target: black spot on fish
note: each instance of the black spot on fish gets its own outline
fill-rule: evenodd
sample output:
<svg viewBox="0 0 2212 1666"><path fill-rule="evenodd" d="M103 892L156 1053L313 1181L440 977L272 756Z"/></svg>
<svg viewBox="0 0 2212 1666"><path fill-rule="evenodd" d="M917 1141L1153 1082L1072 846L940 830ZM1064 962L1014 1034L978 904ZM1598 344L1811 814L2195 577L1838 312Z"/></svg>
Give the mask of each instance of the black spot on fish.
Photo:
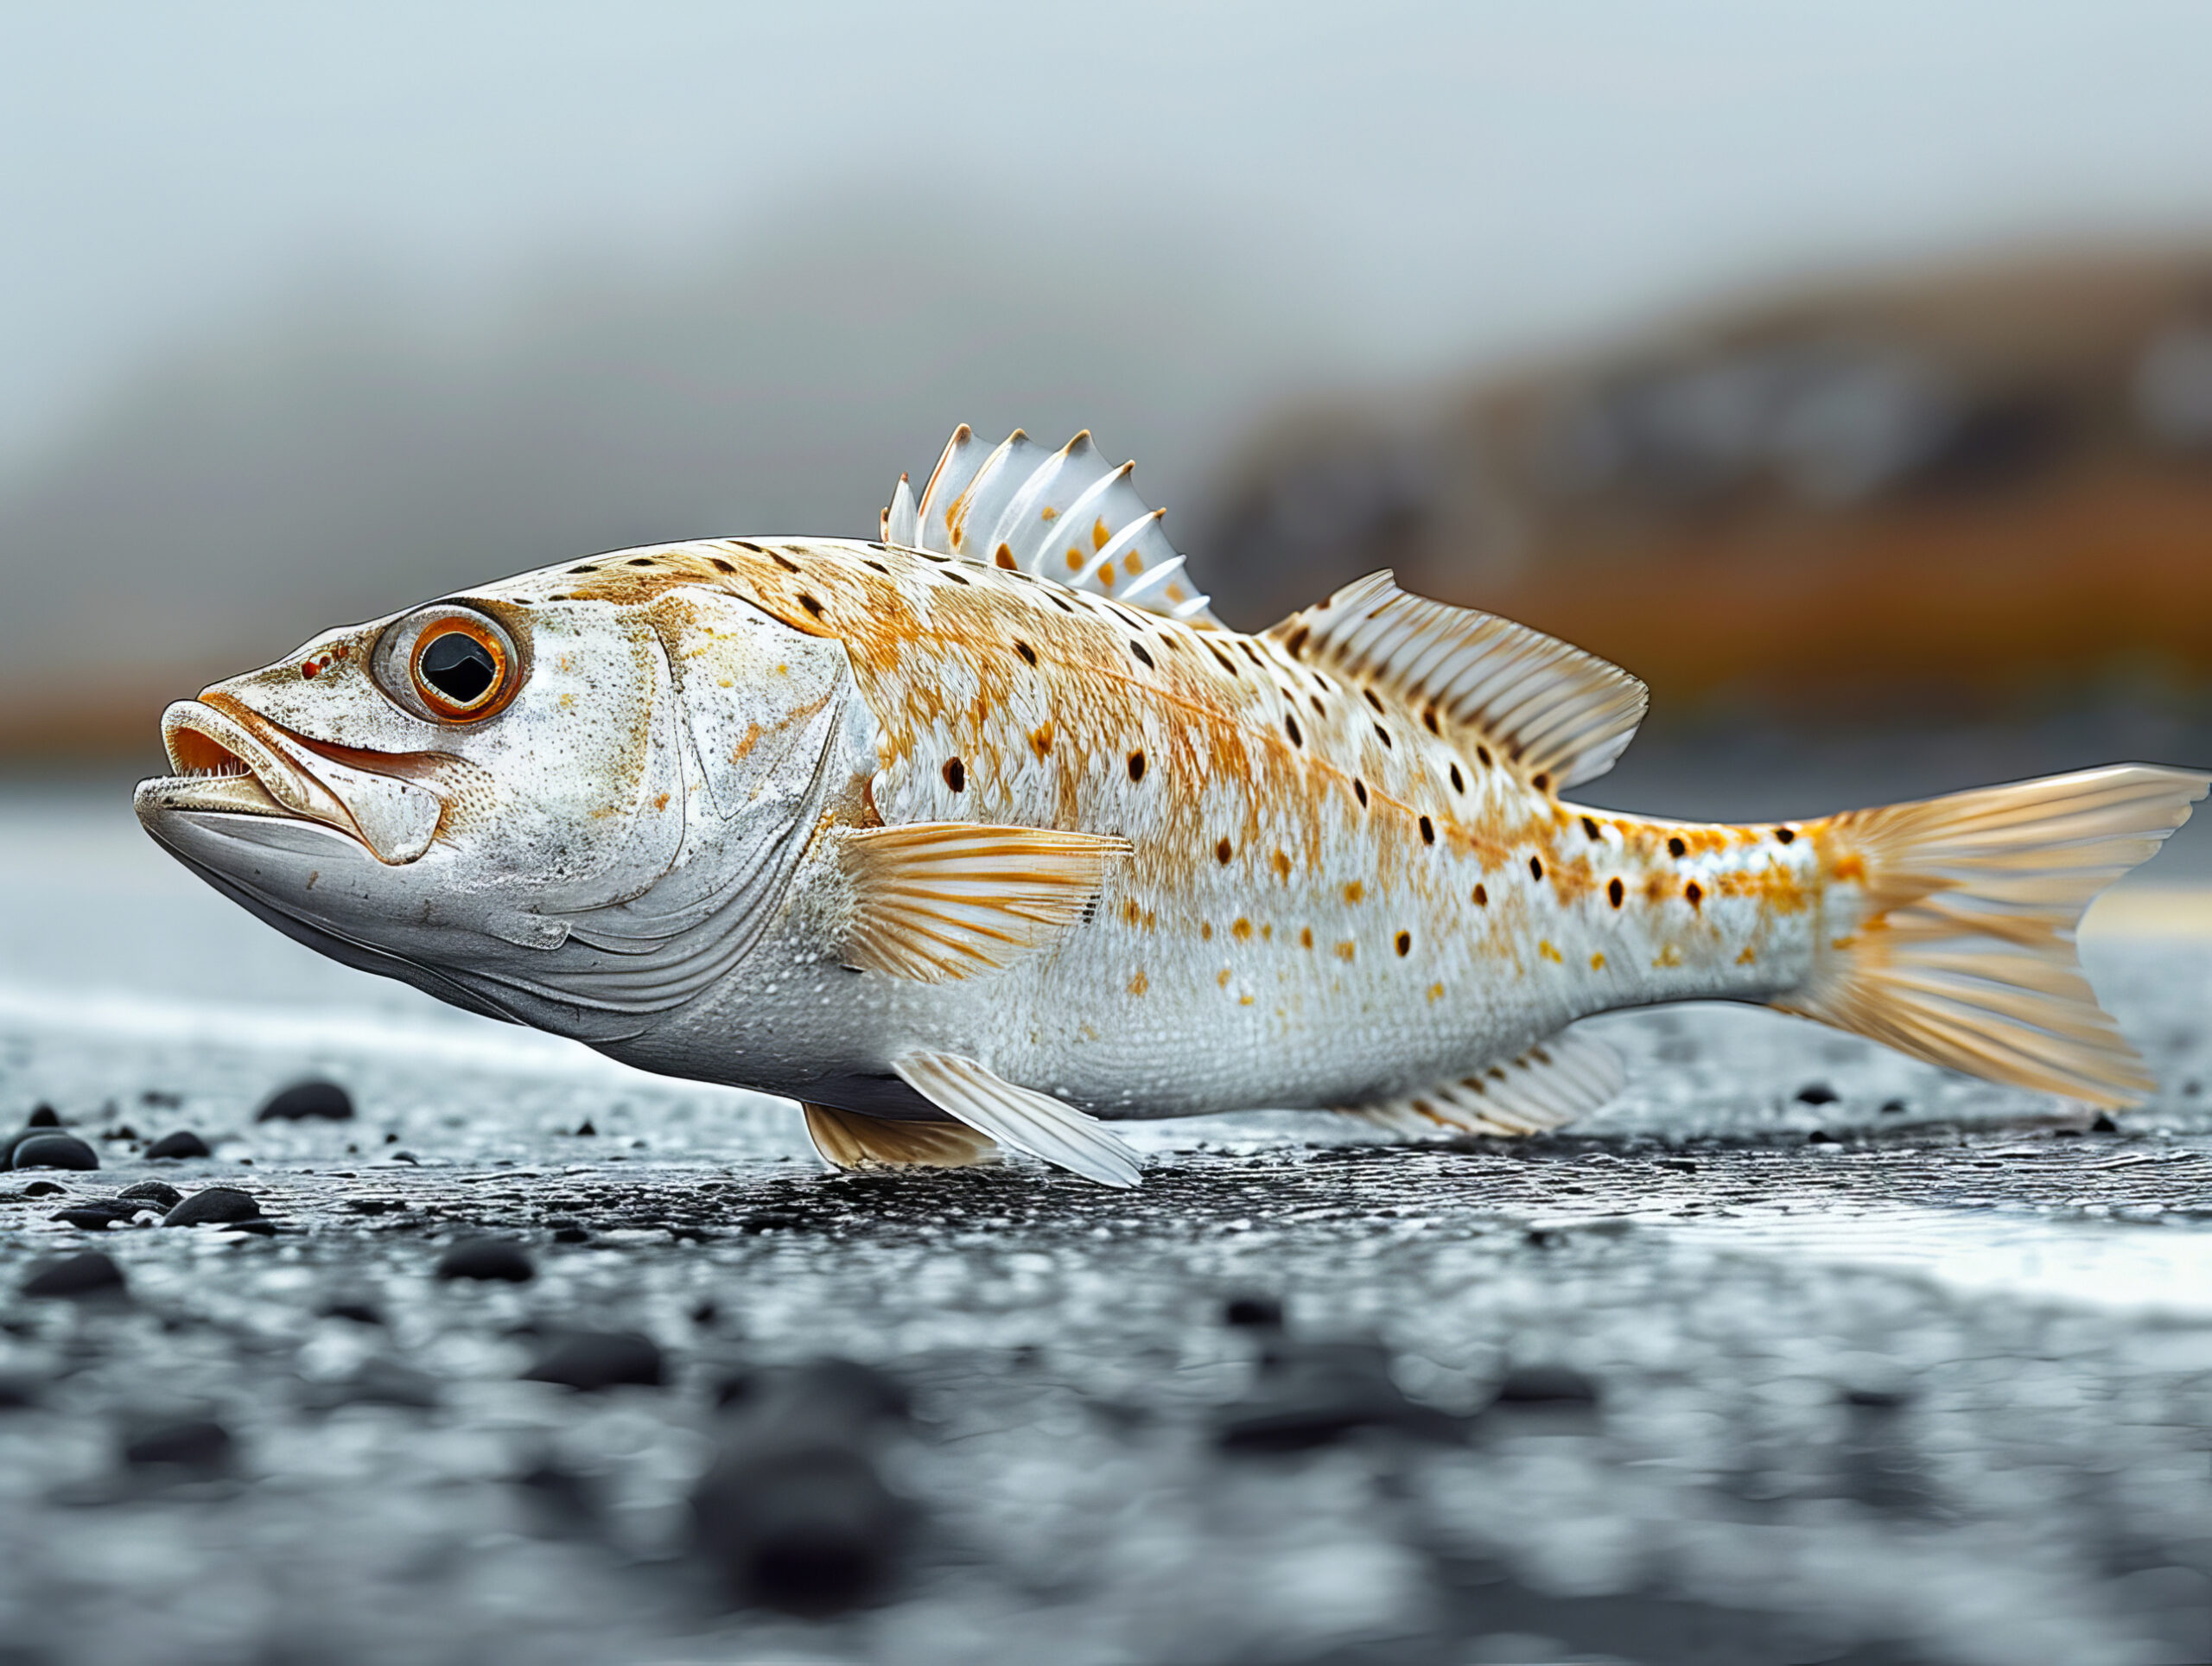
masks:
<svg viewBox="0 0 2212 1666"><path fill-rule="evenodd" d="M1397 955L1401 957L1408 956L1411 947L1412 939L1409 932L1402 930L1395 935L1395 944Z"/></svg>
<svg viewBox="0 0 2212 1666"><path fill-rule="evenodd" d="M1127 766L1129 779L1133 783L1141 781L1146 772L1147 765L1146 756L1141 748L1130 753L1128 756Z"/></svg>
<svg viewBox="0 0 2212 1666"><path fill-rule="evenodd" d="M1582 826L1588 839L1593 842L1599 840L1601 835L1598 825L1592 817L1585 816L1580 818Z"/></svg>
<svg viewBox="0 0 2212 1666"><path fill-rule="evenodd" d="M1132 654L1149 669L1154 667L1154 660L1141 643L1132 641L1129 645Z"/></svg>
<svg viewBox="0 0 2212 1666"><path fill-rule="evenodd" d="M764 552L779 566L793 575L800 575L804 569L800 565L779 552L773 550L767 550Z"/></svg>
<svg viewBox="0 0 2212 1666"><path fill-rule="evenodd" d="M1433 823L1429 816L1423 814L1419 818L1419 829L1424 844L1432 845L1435 843L1435 831Z"/></svg>
<svg viewBox="0 0 2212 1666"><path fill-rule="evenodd" d="M1540 881L1544 878L1544 868L1540 857L1532 856L1529 860L1529 867L1534 880Z"/></svg>
<svg viewBox="0 0 2212 1666"><path fill-rule="evenodd" d="M1473 887L1471 899L1477 906L1486 906L1488 900L1487 888L1484 885L1478 883Z"/></svg>
<svg viewBox="0 0 2212 1666"><path fill-rule="evenodd" d="M1620 878L1615 877L1608 884L1608 894L1611 906L1617 909L1623 906L1624 899L1624 888L1623 881Z"/></svg>
<svg viewBox="0 0 2212 1666"><path fill-rule="evenodd" d="M709 564L718 571L725 575L734 575L736 570L733 564L720 557L709 557Z"/></svg>
<svg viewBox="0 0 2212 1666"><path fill-rule="evenodd" d="M1363 779L1356 778L1354 783L1355 796L1363 809L1369 805L1369 793Z"/></svg>
<svg viewBox="0 0 2212 1666"><path fill-rule="evenodd" d="M1234 853L1232 843L1228 837L1223 837L1217 843L1216 852L1218 862L1224 866L1230 863Z"/></svg>
<svg viewBox="0 0 2212 1666"><path fill-rule="evenodd" d="M1494 760L1488 747L1478 742L1476 750L1480 764L1486 768L1494 767Z"/></svg>
<svg viewBox="0 0 2212 1666"><path fill-rule="evenodd" d="M820 601L807 593L800 593L797 598L804 608L818 621L823 617L823 608Z"/></svg>
<svg viewBox="0 0 2212 1666"><path fill-rule="evenodd" d="M1453 762L1449 766L1448 774L1455 793L1464 795L1465 789L1463 775L1457 763Z"/></svg>
<svg viewBox="0 0 2212 1666"><path fill-rule="evenodd" d="M1776 829L1775 836L1778 842L1785 845L1791 843L1796 836L1794 829L1785 826Z"/></svg>
<svg viewBox="0 0 2212 1666"><path fill-rule="evenodd" d="M1376 723L1372 725L1375 733L1387 750L1393 748L1393 741L1389 733L1382 724Z"/></svg>
<svg viewBox="0 0 2212 1666"><path fill-rule="evenodd" d="M1686 885L1684 893L1686 899L1694 909L1700 906L1704 893L1701 887L1694 880Z"/></svg>
<svg viewBox="0 0 2212 1666"><path fill-rule="evenodd" d="M1038 658L1033 648L1024 641L1016 639L1014 645L1016 652L1026 663L1033 667L1038 664Z"/></svg>
<svg viewBox="0 0 2212 1666"><path fill-rule="evenodd" d="M1687 855L1687 847L1683 840L1678 836L1670 836L1668 841L1668 849L1671 856L1679 860Z"/></svg>
<svg viewBox="0 0 2212 1666"><path fill-rule="evenodd" d="M949 787L955 792L964 792L965 779L964 763L957 756L948 760L943 766L943 777Z"/></svg>
<svg viewBox="0 0 2212 1666"><path fill-rule="evenodd" d="M1287 712L1284 716L1284 726L1287 735L1293 745L1302 748L1302 736L1294 715Z"/></svg>

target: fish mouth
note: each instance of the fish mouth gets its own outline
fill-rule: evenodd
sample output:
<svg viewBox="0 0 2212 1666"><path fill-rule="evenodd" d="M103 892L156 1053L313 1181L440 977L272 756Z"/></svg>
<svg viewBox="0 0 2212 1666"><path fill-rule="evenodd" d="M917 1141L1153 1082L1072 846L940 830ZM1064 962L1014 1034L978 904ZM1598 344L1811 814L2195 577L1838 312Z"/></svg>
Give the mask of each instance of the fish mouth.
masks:
<svg viewBox="0 0 2212 1666"><path fill-rule="evenodd" d="M351 837L380 862L393 866L414 861L427 849L442 819L443 805L436 795L410 781L341 762L230 697L217 694L171 704L162 715L162 737L173 773L141 782L135 798L143 822L171 811L280 818L323 825Z"/></svg>

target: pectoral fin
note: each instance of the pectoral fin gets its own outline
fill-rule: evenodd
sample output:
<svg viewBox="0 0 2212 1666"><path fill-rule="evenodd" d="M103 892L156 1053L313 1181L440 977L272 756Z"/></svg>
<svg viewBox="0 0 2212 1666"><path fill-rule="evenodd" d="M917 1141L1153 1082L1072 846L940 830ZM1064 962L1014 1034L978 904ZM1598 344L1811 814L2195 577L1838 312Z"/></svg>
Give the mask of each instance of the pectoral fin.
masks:
<svg viewBox="0 0 2212 1666"><path fill-rule="evenodd" d="M998 1155L995 1141L955 1121L889 1120L810 1103L803 1104L808 1134L819 1155L841 1170L875 1167L960 1167L993 1162Z"/></svg>
<svg viewBox="0 0 2212 1666"><path fill-rule="evenodd" d="M1603 1105L1618 1092L1625 1076L1618 1053L1602 1041L1562 1031L1516 1059L1416 1093L1372 1104L1338 1108L1343 1112L1396 1132L1434 1135L1438 1130L1518 1137L1561 1125Z"/></svg>
<svg viewBox="0 0 2212 1666"><path fill-rule="evenodd" d="M930 822L876 828L847 835L838 859L851 896L842 950L845 964L924 982L936 982L1001 969L1052 940L1077 920L1098 893L1111 866L1128 854L1124 839L1025 827Z"/></svg>
<svg viewBox="0 0 2212 1666"><path fill-rule="evenodd" d="M1139 1166L1135 1154L1093 1117L1055 1097L1007 1082L972 1059L943 1053L914 1051L893 1059L892 1069L913 1089L951 1117L993 1140L1104 1186L1126 1188L1138 1185Z"/></svg>

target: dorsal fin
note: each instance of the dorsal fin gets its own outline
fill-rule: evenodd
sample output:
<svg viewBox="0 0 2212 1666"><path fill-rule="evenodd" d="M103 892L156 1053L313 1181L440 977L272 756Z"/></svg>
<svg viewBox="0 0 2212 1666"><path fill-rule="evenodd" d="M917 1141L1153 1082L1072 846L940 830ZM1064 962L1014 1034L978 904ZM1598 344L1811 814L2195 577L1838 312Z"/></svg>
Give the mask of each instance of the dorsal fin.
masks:
<svg viewBox="0 0 2212 1666"><path fill-rule="evenodd" d="M1603 659L1513 621L1409 595L1386 569L1363 578L1273 627L1265 634L1292 655L1395 700L1440 734L1446 722L1471 732L1522 767L1540 788L1559 789L1599 776L1612 766L1632 738L1649 702L1642 682Z"/></svg>
<svg viewBox="0 0 2212 1666"><path fill-rule="evenodd" d="M1198 626L1219 624L1184 571L1184 560L1160 531L1160 512L1149 508L1128 482L1134 464L1108 465L1085 430L1057 452L1046 449L1018 429L996 448L982 443L964 423L954 431L917 506L905 476L880 520L887 541L1028 573Z"/></svg>

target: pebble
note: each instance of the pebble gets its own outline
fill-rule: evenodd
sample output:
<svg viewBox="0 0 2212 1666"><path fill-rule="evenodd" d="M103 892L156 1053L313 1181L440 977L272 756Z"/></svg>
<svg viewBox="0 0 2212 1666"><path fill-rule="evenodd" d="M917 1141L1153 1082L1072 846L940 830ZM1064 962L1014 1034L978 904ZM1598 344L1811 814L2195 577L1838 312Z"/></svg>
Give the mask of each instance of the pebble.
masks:
<svg viewBox="0 0 2212 1666"><path fill-rule="evenodd" d="M177 1130L162 1136L153 1142L143 1154L149 1160L181 1160L207 1158L213 1154L211 1149L200 1135L192 1130Z"/></svg>
<svg viewBox="0 0 2212 1666"><path fill-rule="evenodd" d="M100 1167L98 1154L91 1145L72 1135L42 1131L16 1139L10 1154L11 1166L18 1170L37 1167L74 1170L93 1170Z"/></svg>
<svg viewBox="0 0 2212 1666"><path fill-rule="evenodd" d="M364 1298L341 1297L327 1301L319 1310L320 1316L343 1319L367 1326L381 1326L384 1322L383 1313L371 1301Z"/></svg>
<svg viewBox="0 0 2212 1666"><path fill-rule="evenodd" d="M1330 1443L1361 1428L1386 1428L1430 1438L1455 1439L1460 1431L1458 1421L1408 1400L1390 1377L1388 1352L1375 1344L1286 1342L1273 1345L1262 1359L1259 1375L1247 1397L1223 1409L1217 1421L1216 1439L1224 1449L1254 1452L1300 1452Z"/></svg>
<svg viewBox="0 0 2212 1666"><path fill-rule="evenodd" d="M233 1451L233 1438L223 1425L211 1419L193 1419L152 1426L129 1440L124 1447L124 1461L134 1467L171 1466L210 1473L226 1468Z"/></svg>
<svg viewBox="0 0 2212 1666"><path fill-rule="evenodd" d="M161 1224L165 1227L188 1227L208 1224L235 1225L260 1220L261 1207L251 1193L233 1187L210 1186L188 1195L168 1209Z"/></svg>
<svg viewBox="0 0 2212 1666"><path fill-rule="evenodd" d="M116 1196L121 1200L140 1200L163 1211L174 1206L181 1200L182 1195L175 1187L160 1180L149 1180L134 1183L120 1191Z"/></svg>
<svg viewBox="0 0 2212 1666"><path fill-rule="evenodd" d="M127 1288L123 1272L109 1256L98 1251L86 1251L47 1263L24 1282L20 1294L28 1298L77 1298L108 1294L122 1294Z"/></svg>
<svg viewBox="0 0 2212 1666"><path fill-rule="evenodd" d="M1230 1327L1275 1330L1282 1329L1284 1318L1281 1302L1273 1296L1247 1294L1231 1298L1224 1305L1222 1321Z"/></svg>
<svg viewBox="0 0 2212 1666"><path fill-rule="evenodd" d="M111 1226L128 1224L138 1211L130 1205L111 1202L92 1202L58 1211L51 1218L86 1230L103 1230Z"/></svg>
<svg viewBox="0 0 2212 1666"><path fill-rule="evenodd" d="M60 1126L60 1120L55 1109L50 1104L41 1103L30 1112L27 1119L26 1127L33 1129L54 1129Z"/></svg>
<svg viewBox="0 0 2212 1666"><path fill-rule="evenodd" d="M1837 1103L1839 1096L1834 1089L1825 1083L1815 1082L1802 1087L1795 1097L1797 1103L1811 1105L1821 1105Z"/></svg>
<svg viewBox="0 0 2212 1666"><path fill-rule="evenodd" d="M461 1241L447 1250L436 1264L436 1277L446 1280L465 1279L526 1283L535 1276L535 1268L520 1244L508 1238L480 1237Z"/></svg>
<svg viewBox="0 0 2212 1666"><path fill-rule="evenodd" d="M1596 1386L1586 1374L1561 1364L1535 1364L1511 1369L1497 1385L1491 1404L1496 1405L1593 1405L1599 1397Z"/></svg>
<svg viewBox="0 0 2212 1666"><path fill-rule="evenodd" d="M589 1393L620 1385L662 1386L665 1377L663 1352L652 1339L636 1332L575 1332L561 1340L524 1374L525 1380L557 1383Z"/></svg>
<svg viewBox="0 0 2212 1666"><path fill-rule="evenodd" d="M276 1092L257 1110L256 1122L315 1119L335 1121L352 1120L356 1114L353 1098L345 1088L329 1081L316 1079L296 1083Z"/></svg>

